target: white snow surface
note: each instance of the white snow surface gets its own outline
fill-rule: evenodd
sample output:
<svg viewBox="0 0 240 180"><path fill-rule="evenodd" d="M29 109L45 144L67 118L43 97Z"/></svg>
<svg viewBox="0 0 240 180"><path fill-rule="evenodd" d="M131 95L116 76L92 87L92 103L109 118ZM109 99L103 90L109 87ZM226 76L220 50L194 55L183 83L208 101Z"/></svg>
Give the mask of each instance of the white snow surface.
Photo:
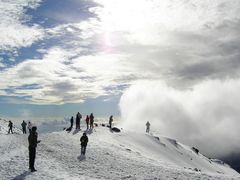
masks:
<svg viewBox="0 0 240 180"><path fill-rule="evenodd" d="M218 163L219 161L209 159L201 154L197 154L187 146L180 143L173 139L141 133L132 132L123 130L119 133L111 132L109 128L100 126L96 127L91 131L87 132L89 140L85 157L80 156L80 138L84 130L79 131L73 130L69 133L65 131L42 134L39 134L40 143L37 148L35 167L38 171L33 173L29 172L28 167L28 148L27 135L20 134L20 130L16 128L14 134L7 134L7 121L0 120L0 180L10 179L19 180L25 179L28 180L56 180L95 179L154 179L169 180L184 179L193 180L197 179L216 180L240 179L240 175L226 164Z"/></svg>

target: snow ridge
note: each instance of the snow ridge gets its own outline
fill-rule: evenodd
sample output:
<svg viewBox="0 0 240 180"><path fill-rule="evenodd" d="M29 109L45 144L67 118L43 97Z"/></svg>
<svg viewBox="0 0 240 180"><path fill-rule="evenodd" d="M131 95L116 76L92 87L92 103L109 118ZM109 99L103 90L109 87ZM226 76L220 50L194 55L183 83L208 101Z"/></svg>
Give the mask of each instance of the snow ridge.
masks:
<svg viewBox="0 0 240 180"><path fill-rule="evenodd" d="M8 131L8 124L9 120L4 119L0 118L0 134L6 134ZM22 130L13 124L13 131L15 134L19 134L22 133Z"/></svg>
<svg viewBox="0 0 240 180"><path fill-rule="evenodd" d="M201 154L194 151L189 147L180 143L176 140L165 137L157 136L141 133L132 132L123 130L119 133L112 132L109 128L100 126L96 127L92 130L86 131L89 138L89 143L87 147L86 157L79 156L80 152L80 144L79 140L85 129L85 125L81 131L73 130L69 133L65 131L43 134L39 134L40 143L37 148L36 167L38 171L33 173L28 172L28 152L27 135L17 134L6 135L6 131L1 131L0 136L1 141L0 146L0 173L1 179L24 179L28 180L41 179L47 180L58 179L68 179L72 180L79 179L161 179L165 180L172 179L209 179L213 180L240 179L239 173L224 164L219 163L219 161L209 159ZM0 120L0 126L5 130L7 122Z"/></svg>

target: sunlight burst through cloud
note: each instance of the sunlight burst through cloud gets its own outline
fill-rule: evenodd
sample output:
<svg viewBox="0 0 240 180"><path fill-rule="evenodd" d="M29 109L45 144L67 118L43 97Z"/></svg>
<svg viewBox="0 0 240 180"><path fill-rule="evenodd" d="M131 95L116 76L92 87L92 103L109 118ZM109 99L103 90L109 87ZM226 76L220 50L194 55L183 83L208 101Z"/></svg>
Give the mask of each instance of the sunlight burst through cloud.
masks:
<svg viewBox="0 0 240 180"><path fill-rule="evenodd" d="M5 1L5 5L14 13L13 17L7 16L2 20L3 28L7 22L10 27L17 27L11 23L28 30L20 35L26 36L17 40L12 31L11 36L2 37L1 46L3 51L7 46L14 55L12 63L6 63L6 58L0 61L0 65L3 70L0 74L6 80L0 80L0 92L2 96L22 97L24 102L39 104L50 103L61 104L73 102L82 102L89 98L93 98L101 96L120 94L125 90L117 87L129 87L137 80L156 80L160 79L170 86L178 88L189 88L207 79L222 79L234 77L238 77L240 65L238 60L240 56L238 49L239 45L239 1L214 0L210 2L206 0L201 1L193 0L189 1L151 0L134 0L130 1L122 0L96 0L89 2L73 2L69 6L78 6L69 16L71 20L65 19L61 21L62 16L57 16L55 11L52 15L53 26L48 26L40 21L50 22L51 11L46 9L48 2L20 0L19 5ZM27 11L23 8L35 8L35 15L39 12L39 20L34 19L30 14L24 16ZM17 15L28 18L24 21L18 20ZM26 89L33 84L38 84L37 88ZM31 26L25 22L36 20ZM74 18L78 11L83 16ZM106 89L110 89L115 86L116 88L109 93ZM47 11L46 17L41 13ZM25 54L33 54L26 58ZM8 44L4 43L7 38ZM22 28L13 28L20 30ZM17 58L21 55L21 59Z"/></svg>

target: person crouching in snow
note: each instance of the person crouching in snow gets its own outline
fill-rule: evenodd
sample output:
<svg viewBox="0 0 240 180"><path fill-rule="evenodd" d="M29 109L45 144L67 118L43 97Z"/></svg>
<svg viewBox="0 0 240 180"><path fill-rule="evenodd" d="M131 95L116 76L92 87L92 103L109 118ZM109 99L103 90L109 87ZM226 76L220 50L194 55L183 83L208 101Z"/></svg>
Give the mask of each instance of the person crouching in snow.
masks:
<svg viewBox="0 0 240 180"><path fill-rule="evenodd" d="M81 155L85 155L87 143L88 143L88 138L86 134L87 133L83 133L83 135L80 139L81 145Z"/></svg>

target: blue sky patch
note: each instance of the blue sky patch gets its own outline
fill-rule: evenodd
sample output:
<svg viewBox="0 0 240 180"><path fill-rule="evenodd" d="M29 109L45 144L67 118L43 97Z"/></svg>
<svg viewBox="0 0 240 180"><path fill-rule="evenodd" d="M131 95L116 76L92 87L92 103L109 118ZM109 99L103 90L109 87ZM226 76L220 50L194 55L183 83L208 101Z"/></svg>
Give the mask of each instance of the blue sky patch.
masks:
<svg viewBox="0 0 240 180"><path fill-rule="evenodd" d="M51 28L61 24L69 23L73 23L85 20L91 17L94 17L94 14L88 11L89 8L92 7L96 6L97 4L90 1L82 0L44 0L41 4L36 10L34 9L27 9L26 14L32 16L31 21L27 22L27 24L31 25L38 24L45 28Z"/></svg>

